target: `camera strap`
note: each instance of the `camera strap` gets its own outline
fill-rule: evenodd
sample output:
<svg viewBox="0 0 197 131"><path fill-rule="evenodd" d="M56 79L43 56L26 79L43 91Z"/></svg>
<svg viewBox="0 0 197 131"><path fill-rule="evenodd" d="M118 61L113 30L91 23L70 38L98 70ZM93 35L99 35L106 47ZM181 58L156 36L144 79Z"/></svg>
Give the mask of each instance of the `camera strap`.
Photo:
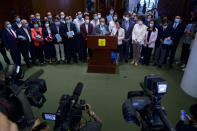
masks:
<svg viewBox="0 0 197 131"><path fill-rule="evenodd" d="M2 104L4 106L8 113L8 116L11 116L11 112L9 108L6 103L4 103L0 98L0 104Z"/></svg>

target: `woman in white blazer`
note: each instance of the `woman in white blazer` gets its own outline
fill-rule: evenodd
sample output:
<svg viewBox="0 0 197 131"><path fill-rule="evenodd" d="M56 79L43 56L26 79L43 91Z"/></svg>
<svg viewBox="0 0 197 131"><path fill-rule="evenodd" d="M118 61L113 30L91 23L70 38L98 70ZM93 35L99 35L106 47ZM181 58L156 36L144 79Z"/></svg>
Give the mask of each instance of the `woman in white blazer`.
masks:
<svg viewBox="0 0 197 131"><path fill-rule="evenodd" d="M143 47L144 45L143 57L142 64L144 64L149 65L150 59L152 52L153 48L155 47L155 43L157 39L158 34L158 30L155 26L155 24L154 20L151 20L149 25L148 26L145 36L144 44Z"/></svg>
<svg viewBox="0 0 197 131"><path fill-rule="evenodd" d="M138 66L138 63L140 59L141 55L141 50L143 43L144 45L144 40L147 28L147 26L143 24L145 20L144 16L140 16L139 15L137 24L135 24L132 32L132 36L133 52L133 62L132 60L131 64L135 64L135 66Z"/></svg>
<svg viewBox="0 0 197 131"><path fill-rule="evenodd" d="M118 46L117 55L118 56L117 63L122 61L123 59L123 47L122 43L124 43L122 41L125 37L125 31L122 27L121 29L119 22L115 22L115 28L112 29L111 36L117 36L118 37L118 41L117 46Z"/></svg>

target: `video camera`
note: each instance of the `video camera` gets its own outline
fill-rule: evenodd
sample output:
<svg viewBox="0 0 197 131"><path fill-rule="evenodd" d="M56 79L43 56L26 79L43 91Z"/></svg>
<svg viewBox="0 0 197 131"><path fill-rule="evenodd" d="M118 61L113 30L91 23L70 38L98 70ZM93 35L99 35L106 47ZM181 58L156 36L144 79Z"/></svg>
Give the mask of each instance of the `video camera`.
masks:
<svg viewBox="0 0 197 131"><path fill-rule="evenodd" d="M0 80L0 112L1 112L7 116L10 120L18 124L19 129L22 129L30 127L34 124L35 118L35 117L31 108L31 106L36 106L34 107L40 108L42 107L46 100L45 96L43 95L47 90L45 80L37 78L45 71L41 70L40 70L32 75L27 79L23 81L24 76L24 72L21 68L20 66L14 65L8 65L5 70L5 79Z"/></svg>
<svg viewBox="0 0 197 131"><path fill-rule="evenodd" d="M48 120L55 120L55 124L54 129L56 131L69 131L73 129L73 125L78 123L74 123L75 121L80 122L82 114L82 110L85 110L86 106L85 100L80 100L80 104L78 103L79 99L80 96L83 88L83 84L80 82L79 82L73 92L72 96L66 94L62 95L59 102L59 106L57 110L56 114L50 113L43 113L43 119Z"/></svg>
<svg viewBox="0 0 197 131"><path fill-rule="evenodd" d="M163 80L160 76L156 75L147 75L144 80L144 84L142 83L140 84L142 87L144 91L132 91L128 92L128 98L122 106L122 110L125 121L129 123L136 123L139 127L141 122L142 131L173 131L175 130L172 126L170 122L168 121L167 114L164 109L161 105L161 100L163 95L167 93L168 85L167 81ZM137 115L137 111L141 117L141 121L138 120Z"/></svg>

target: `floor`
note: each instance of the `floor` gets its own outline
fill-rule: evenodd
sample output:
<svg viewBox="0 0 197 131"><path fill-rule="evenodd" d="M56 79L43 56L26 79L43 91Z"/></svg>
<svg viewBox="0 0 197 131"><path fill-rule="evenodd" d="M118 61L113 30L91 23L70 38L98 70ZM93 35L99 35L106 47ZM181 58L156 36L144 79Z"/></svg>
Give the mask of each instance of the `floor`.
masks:
<svg viewBox="0 0 197 131"><path fill-rule="evenodd" d="M168 81L169 88L168 89L168 93L164 96L162 100L162 104L165 108L169 119L172 123L175 126L180 117L180 110L185 109L187 113L191 104L197 103L197 99L192 98L182 91L180 84L183 73L178 67L171 69L167 67L160 69L156 67L150 66L143 66L135 67L129 64L120 64L117 68L117 74L109 74L87 73L87 63L78 63L80 64L66 65L65 64L59 65L46 65L41 67L39 66L31 68L27 70L25 76L26 78L36 71L40 69L44 69L44 74L40 77L46 80L48 90L45 94L47 101L41 109L33 108L35 115L41 119L41 115L43 112L47 112L51 113L56 112L61 95L65 94L69 94L71 95L75 87L78 82L83 82L84 86L80 99L85 99L87 103L91 104L93 109L98 116L103 120L103 126L102 131L137 131L141 129L134 124L129 124L124 121L122 114L122 105L126 99L128 91L142 90L139 83L143 81L144 77L149 74L158 74L163 78ZM52 131L53 122L49 121ZM90 120L86 117L85 119ZM1 55L0 58L2 60Z"/></svg>

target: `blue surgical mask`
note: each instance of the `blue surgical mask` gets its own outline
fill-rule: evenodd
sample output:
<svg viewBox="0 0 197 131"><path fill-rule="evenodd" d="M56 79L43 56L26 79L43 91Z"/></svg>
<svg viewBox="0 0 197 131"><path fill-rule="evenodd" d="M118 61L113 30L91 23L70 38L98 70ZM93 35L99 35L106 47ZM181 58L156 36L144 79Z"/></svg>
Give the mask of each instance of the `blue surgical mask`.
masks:
<svg viewBox="0 0 197 131"><path fill-rule="evenodd" d="M180 21L180 19L175 18L175 23L179 23Z"/></svg>
<svg viewBox="0 0 197 131"><path fill-rule="evenodd" d="M164 29L168 28L166 27L168 26L163 26Z"/></svg>
<svg viewBox="0 0 197 131"><path fill-rule="evenodd" d="M141 25L144 23L142 21L138 21L138 24Z"/></svg>
<svg viewBox="0 0 197 131"><path fill-rule="evenodd" d="M16 18L16 22L20 23L19 22L22 20L20 18Z"/></svg>
<svg viewBox="0 0 197 131"><path fill-rule="evenodd" d="M135 16L131 16L133 20L135 17Z"/></svg>
<svg viewBox="0 0 197 131"><path fill-rule="evenodd" d="M38 24L34 24L34 27L37 28L40 26Z"/></svg>
<svg viewBox="0 0 197 131"><path fill-rule="evenodd" d="M25 27L28 28L29 26L28 22L26 25L25 23Z"/></svg>
<svg viewBox="0 0 197 131"><path fill-rule="evenodd" d="M7 25L8 30L9 29L13 28L12 27L11 24Z"/></svg>
<svg viewBox="0 0 197 131"><path fill-rule="evenodd" d="M66 23L69 24L71 23L71 20L66 20Z"/></svg>
<svg viewBox="0 0 197 131"><path fill-rule="evenodd" d="M81 19L82 18L82 14L78 15L78 18Z"/></svg>
<svg viewBox="0 0 197 131"><path fill-rule="evenodd" d="M60 22L55 22L55 25L58 26L60 25Z"/></svg>
<svg viewBox="0 0 197 131"><path fill-rule="evenodd" d="M152 28L154 25L155 24L152 24L148 25Z"/></svg>
<svg viewBox="0 0 197 131"><path fill-rule="evenodd" d="M63 15L62 14L61 19L64 19L65 16Z"/></svg>
<svg viewBox="0 0 197 131"><path fill-rule="evenodd" d="M98 16L96 16L95 15L94 20L98 20Z"/></svg>
<svg viewBox="0 0 197 131"><path fill-rule="evenodd" d="M49 27L49 26L48 22L46 25L45 23L45 27Z"/></svg>
<svg viewBox="0 0 197 131"><path fill-rule="evenodd" d="M52 16L48 16L49 19L52 19Z"/></svg>
<svg viewBox="0 0 197 131"><path fill-rule="evenodd" d="M117 21L118 18L117 17L113 17L114 21Z"/></svg>
<svg viewBox="0 0 197 131"><path fill-rule="evenodd" d="M148 17L147 21L150 22L150 19Z"/></svg>
<svg viewBox="0 0 197 131"><path fill-rule="evenodd" d="M36 19L39 20L40 20L40 16L37 16Z"/></svg>
<svg viewBox="0 0 197 131"><path fill-rule="evenodd" d="M111 9L110 14L113 15L114 13L113 9L112 11Z"/></svg>
<svg viewBox="0 0 197 131"><path fill-rule="evenodd" d="M34 16L33 18L32 16L31 21L35 21L36 20Z"/></svg>

